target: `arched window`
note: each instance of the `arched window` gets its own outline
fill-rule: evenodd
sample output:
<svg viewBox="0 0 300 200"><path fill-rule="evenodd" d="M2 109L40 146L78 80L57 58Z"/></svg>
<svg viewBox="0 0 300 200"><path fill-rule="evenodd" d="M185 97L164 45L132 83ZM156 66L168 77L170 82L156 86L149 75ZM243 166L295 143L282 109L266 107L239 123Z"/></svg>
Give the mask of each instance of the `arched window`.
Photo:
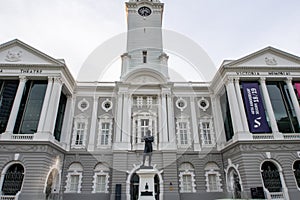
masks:
<svg viewBox="0 0 300 200"><path fill-rule="evenodd" d="M220 170L216 163L212 162L210 162L206 164L205 168L206 186L207 187L206 191L209 192L221 192L223 191L221 187L222 186L221 182L221 178Z"/></svg>
<svg viewBox="0 0 300 200"><path fill-rule="evenodd" d="M295 161L293 165L293 169L295 178L296 179L297 187L300 188L300 160L296 161Z"/></svg>
<svg viewBox="0 0 300 200"><path fill-rule="evenodd" d="M15 195L21 190L23 182L24 174L24 168L21 164L17 163L10 166L5 173L2 187L2 195Z"/></svg>
<svg viewBox="0 0 300 200"><path fill-rule="evenodd" d="M109 185L108 186L109 180L109 168L105 165L101 163L97 164L94 170L93 190L93 193L108 193Z"/></svg>
<svg viewBox="0 0 300 200"><path fill-rule="evenodd" d="M67 178L66 191L66 192L73 193L80 193L81 191L82 176L83 168L81 164L79 163L74 163L72 164L71 164L68 170Z"/></svg>
<svg viewBox="0 0 300 200"><path fill-rule="evenodd" d="M182 193L187 193L196 192L195 176L194 171L194 167L189 163L182 163L179 168L179 179L180 185L179 185L181 194Z"/></svg>
<svg viewBox="0 0 300 200"><path fill-rule="evenodd" d="M265 161L262 165L261 168L261 172L263 180L264 185L266 189L268 189L269 192L282 192L282 185L281 181L280 174L277 167L273 162L269 161Z"/></svg>

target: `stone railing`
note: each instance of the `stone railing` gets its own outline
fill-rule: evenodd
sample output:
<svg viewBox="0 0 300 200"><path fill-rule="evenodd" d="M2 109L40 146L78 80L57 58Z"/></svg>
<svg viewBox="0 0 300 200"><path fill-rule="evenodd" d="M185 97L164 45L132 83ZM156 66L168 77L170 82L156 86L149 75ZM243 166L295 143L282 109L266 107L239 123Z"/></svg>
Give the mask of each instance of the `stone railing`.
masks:
<svg viewBox="0 0 300 200"><path fill-rule="evenodd" d="M33 140L34 136L34 134L12 134L11 137L12 140L20 140L25 141L23 140L28 141Z"/></svg>
<svg viewBox="0 0 300 200"><path fill-rule="evenodd" d="M0 198L0 200L16 200L16 199L15 195L1 195Z"/></svg>
<svg viewBox="0 0 300 200"><path fill-rule="evenodd" d="M300 134L298 133L293 133L289 134L283 134L284 139L289 140L299 140L300 138Z"/></svg>
<svg viewBox="0 0 300 200"><path fill-rule="evenodd" d="M274 138L273 134L252 134L254 140L273 140Z"/></svg>

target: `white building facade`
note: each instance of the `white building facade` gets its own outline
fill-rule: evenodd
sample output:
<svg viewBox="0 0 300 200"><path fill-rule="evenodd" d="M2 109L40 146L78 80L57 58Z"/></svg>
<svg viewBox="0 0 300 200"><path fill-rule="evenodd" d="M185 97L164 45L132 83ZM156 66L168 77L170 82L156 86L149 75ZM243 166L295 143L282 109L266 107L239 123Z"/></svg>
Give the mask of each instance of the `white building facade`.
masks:
<svg viewBox="0 0 300 200"><path fill-rule="evenodd" d="M224 61L211 82L170 82L168 63L169 56L163 51L162 23L164 4L158 0L131 0L126 3L128 27L127 40L127 52L121 55L122 65L121 76L119 82L75 81L63 60L53 58L18 40L14 40L0 45L0 139L1 199L84 199L137 200L139 192L139 177L136 173L142 165L144 144L142 139L149 129L154 137L152 162L155 172L155 196L157 200L244 198L291 199L298 199L300 192L300 106L300 58L272 47L268 47L236 60Z"/></svg>

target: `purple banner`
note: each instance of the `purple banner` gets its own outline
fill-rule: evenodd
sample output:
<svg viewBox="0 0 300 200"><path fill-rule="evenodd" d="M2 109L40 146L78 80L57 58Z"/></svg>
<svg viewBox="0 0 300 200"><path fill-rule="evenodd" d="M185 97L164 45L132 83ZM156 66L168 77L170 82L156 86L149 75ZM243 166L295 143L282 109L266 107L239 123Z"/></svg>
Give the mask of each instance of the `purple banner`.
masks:
<svg viewBox="0 0 300 200"><path fill-rule="evenodd" d="M245 102L246 112L247 115L249 128L251 133L267 133L271 132L270 128L266 119L265 111L264 108L261 96L258 83L243 82L242 84L243 88L243 93Z"/></svg>

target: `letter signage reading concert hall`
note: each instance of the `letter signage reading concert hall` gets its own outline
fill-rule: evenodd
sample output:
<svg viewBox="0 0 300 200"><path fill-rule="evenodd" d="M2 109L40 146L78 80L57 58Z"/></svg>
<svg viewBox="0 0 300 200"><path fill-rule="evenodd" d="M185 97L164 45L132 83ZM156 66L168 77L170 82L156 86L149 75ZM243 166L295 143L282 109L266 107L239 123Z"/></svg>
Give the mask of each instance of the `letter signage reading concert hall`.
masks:
<svg viewBox="0 0 300 200"><path fill-rule="evenodd" d="M266 133L271 132L266 117L260 92L258 83L256 83L244 82L243 84L242 82L243 90L243 95L244 95L246 111L248 120L249 128L251 133Z"/></svg>

